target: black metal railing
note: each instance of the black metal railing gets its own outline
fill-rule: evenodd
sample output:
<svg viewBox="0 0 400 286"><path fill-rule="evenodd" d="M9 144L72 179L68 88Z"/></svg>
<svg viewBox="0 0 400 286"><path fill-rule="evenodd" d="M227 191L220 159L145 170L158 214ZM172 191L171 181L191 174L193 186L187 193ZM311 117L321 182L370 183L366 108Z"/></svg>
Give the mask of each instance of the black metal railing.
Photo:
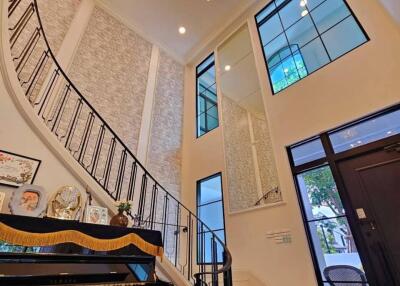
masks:
<svg viewBox="0 0 400 286"><path fill-rule="evenodd" d="M160 185L157 181L136 158L120 138L75 86L57 61L44 32L36 0L9 0L8 15L11 53L18 79L27 99L38 116L58 140L82 167L114 201L124 200L133 201L133 208L129 214L137 227L159 230L163 236L165 255L181 274L193 285L231 285L230 270L232 261L231 256L223 241L207 226L177 199Z"/></svg>

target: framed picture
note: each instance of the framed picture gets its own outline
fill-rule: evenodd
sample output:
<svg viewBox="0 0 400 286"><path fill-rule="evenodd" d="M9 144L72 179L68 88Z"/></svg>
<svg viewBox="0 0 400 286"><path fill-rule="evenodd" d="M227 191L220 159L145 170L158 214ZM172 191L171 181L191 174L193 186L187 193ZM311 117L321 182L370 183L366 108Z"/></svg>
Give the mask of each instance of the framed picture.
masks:
<svg viewBox="0 0 400 286"><path fill-rule="evenodd" d="M98 224L108 225L108 209L103 207L95 206L88 206L87 205L85 222L89 223Z"/></svg>
<svg viewBox="0 0 400 286"><path fill-rule="evenodd" d="M0 150L0 184L15 187L19 187L26 184L32 184L34 180L41 162L41 161L36 159Z"/></svg>
<svg viewBox="0 0 400 286"><path fill-rule="evenodd" d="M23 185L13 192L9 205L11 214L18 215L37 217L41 217L45 213L47 206L48 199L47 192L42 187L33 185Z"/></svg>

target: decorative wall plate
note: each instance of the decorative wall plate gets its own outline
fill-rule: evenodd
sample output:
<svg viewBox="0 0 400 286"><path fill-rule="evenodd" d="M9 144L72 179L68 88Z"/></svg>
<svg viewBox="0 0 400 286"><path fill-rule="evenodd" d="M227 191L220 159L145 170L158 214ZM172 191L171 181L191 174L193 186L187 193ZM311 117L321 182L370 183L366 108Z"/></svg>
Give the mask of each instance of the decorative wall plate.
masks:
<svg viewBox="0 0 400 286"><path fill-rule="evenodd" d="M10 210L12 214L19 215L36 217L40 217L45 212L47 205L48 198L47 193L44 188L39 186L33 185L23 185L13 192L13 194L9 204Z"/></svg>
<svg viewBox="0 0 400 286"><path fill-rule="evenodd" d="M47 216L56 218L60 219L71 220L79 220L81 215L82 210L86 199L86 194L77 188L72 186L63 186L58 190L54 193L48 205Z"/></svg>

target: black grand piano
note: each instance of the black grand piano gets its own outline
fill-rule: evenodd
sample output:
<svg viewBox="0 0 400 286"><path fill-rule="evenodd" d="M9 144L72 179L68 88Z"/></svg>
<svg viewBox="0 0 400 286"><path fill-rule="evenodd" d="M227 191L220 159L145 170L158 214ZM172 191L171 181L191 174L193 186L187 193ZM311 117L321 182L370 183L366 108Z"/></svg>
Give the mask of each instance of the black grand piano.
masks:
<svg viewBox="0 0 400 286"><path fill-rule="evenodd" d="M155 271L155 261L157 256L163 257L163 245L160 231L90 224L49 218L38 218L0 214L0 285L80 285L98 283L106 284L117 283L132 285L172 285L158 280Z"/></svg>

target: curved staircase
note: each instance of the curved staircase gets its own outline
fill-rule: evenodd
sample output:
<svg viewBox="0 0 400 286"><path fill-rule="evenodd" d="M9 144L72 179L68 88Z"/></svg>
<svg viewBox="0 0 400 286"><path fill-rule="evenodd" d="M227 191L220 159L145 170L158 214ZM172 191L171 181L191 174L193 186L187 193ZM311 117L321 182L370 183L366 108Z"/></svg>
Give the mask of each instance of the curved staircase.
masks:
<svg viewBox="0 0 400 286"><path fill-rule="evenodd" d="M132 201L134 206L129 215L132 221L137 227L160 231L164 241L164 255L168 260L166 269L171 266L185 284L198 286L202 285L231 285L230 269L232 261L230 253L223 241L205 224L176 198L160 185L135 156L73 83L58 62L50 46L43 28L36 0L9 0L4 3L7 7L3 14L3 21L2 28L4 61L12 61L13 71L7 70L7 75L16 101L20 104L20 108L36 128L69 167L77 173L84 173L83 177L85 182L104 205L108 206L117 200ZM5 33L8 39L4 41Z"/></svg>

